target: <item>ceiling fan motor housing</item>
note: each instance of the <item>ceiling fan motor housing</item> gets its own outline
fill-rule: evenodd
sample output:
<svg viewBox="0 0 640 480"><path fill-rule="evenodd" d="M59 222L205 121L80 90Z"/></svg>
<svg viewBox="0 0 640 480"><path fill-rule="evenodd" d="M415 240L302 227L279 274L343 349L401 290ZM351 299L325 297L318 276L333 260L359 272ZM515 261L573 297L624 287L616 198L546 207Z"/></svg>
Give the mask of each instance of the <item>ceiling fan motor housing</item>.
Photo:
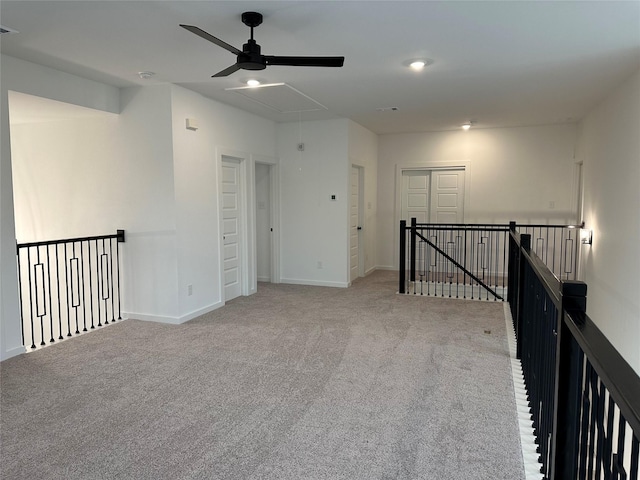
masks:
<svg viewBox="0 0 640 480"><path fill-rule="evenodd" d="M251 39L247 43L243 45L243 52L237 56L237 63L242 69L249 70L262 70L266 68L266 61L265 57L261 55L261 47L257 44L255 40Z"/></svg>
<svg viewBox="0 0 640 480"><path fill-rule="evenodd" d="M263 17L261 13L255 12L244 12L241 16L242 22L246 25L252 28L259 26L263 21Z"/></svg>

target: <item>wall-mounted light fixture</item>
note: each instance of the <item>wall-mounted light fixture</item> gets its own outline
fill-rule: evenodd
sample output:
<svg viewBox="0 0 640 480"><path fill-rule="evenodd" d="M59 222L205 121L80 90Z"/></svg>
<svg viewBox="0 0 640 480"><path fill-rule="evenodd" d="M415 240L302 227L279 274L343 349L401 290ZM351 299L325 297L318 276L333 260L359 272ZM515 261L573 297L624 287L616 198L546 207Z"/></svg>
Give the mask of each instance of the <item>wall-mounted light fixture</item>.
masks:
<svg viewBox="0 0 640 480"><path fill-rule="evenodd" d="M580 229L580 233L581 243L585 245L592 245L593 237L593 231L589 229L584 228L584 226Z"/></svg>

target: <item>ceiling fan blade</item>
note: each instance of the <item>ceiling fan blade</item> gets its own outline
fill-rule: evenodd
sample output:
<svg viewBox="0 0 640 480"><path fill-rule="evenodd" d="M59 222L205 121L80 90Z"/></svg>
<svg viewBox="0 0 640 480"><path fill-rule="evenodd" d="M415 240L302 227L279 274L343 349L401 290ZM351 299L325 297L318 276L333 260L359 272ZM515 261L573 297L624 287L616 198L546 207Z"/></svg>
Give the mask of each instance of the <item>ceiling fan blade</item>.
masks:
<svg viewBox="0 0 640 480"><path fill-rule="evenodd" d="M233 65L213 75L212 74L212 78L219 77L224 77L229 75L235 72L241 68L237 63Z"/></svg>
<svg viewBox="0 0 640 480"><path fill-rule="evenodd" d="M332 67L342 67L344 63L344 57L314 57L292 56L265 56L266 64L269 65L296 66Z"/></svg>
<svg viewBox="0 0 640 480"><path fill-rule="evenodd" d="M243 53L236 48L217 38L203 30L198 27L190 25L180 24L181 27L227 50L237 55Z"/></svg>

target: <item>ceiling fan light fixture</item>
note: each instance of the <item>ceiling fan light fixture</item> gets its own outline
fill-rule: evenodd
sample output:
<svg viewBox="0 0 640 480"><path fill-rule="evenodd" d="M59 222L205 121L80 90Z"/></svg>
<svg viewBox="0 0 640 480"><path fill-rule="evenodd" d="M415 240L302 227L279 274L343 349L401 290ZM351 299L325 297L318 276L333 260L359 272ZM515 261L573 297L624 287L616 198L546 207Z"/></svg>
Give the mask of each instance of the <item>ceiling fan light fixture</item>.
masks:
<svg viewBox="0 0 640 480"><path fill-rule="evenodd" d="M425 67L426 63L422 60L415 60L417 61L413 61L409 66L414 70L418 71L422 70Z"/></svg>
<svg viewBox="0 0 640 480"><path fill-rule="evenodd" d="M255 79L250 79L246 81L246 85L250 87L256 87L260 85L261 83L259 80Z"/></svg>
<svg viewBox="0 0 640 480"><path fill-rule="evenodd" d="M473 123L473 122L470 121L465 123L461 126L463 130L467 131L468 130L472 127Z"/></svg>

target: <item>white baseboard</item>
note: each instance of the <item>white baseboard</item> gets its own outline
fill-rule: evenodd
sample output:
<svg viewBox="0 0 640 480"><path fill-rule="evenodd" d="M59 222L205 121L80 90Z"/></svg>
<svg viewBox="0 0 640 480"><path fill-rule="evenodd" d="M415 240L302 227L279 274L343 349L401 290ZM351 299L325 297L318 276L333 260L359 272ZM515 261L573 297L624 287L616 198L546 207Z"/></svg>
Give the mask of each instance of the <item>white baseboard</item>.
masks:
<svg viewBox="0 0 640 480"><path fill-rule="evenodd" d="M527 389L524 380L521 363L516 356L516 338L509 304L504 301L504 313L511 364L515 402L517 411L523 460L526 480L540 480L545 477L540 473L542 466L538 460L539 455L536 450L537 446L533 428Z"/></svg>
<svg viewBox="0 0 640 480"><path fill-rule="evenodd" d="M19 346L7 350L7 351L2 352L2 357L0 360L3 361L13 357L27 352L26 348L23 346Z"/></svg>
<svg viewBox="0 0 640 480"><path fill-rule="evenodd" d="M161 323L174 324L179 324L179 318L177 317L164 316L158 315L137 313L135 312L123 312L123 317L130 319L136 320L149 321Z"/></svg>
<svg viewBox="0 0 640 480"><path fill-rule="evenodd" d="M271 278L266 276L258 276L257 279L258 282L271 282Z"/></svg>
<svg viewBox="0 0 640 480"><path fill-rule="evenodd" d="M375 266L377 267L373 267L377 270L398 271L398 267L392 266Z"/></svg>
<svg viewBox="0 0 640 480"><path fill-rule="evenodd" d="M180 322L178 323L184 323L205 314L215 310L225 305L221 300L215 303L203 308L196 310L184 315L179 318Z"/></svg>
<svg viewBox="0 0 640 480"><path fill-rule="evenodd" d="M127 318L145 321L151 321L161 323L172 324L179 325L205 314L217 309L225 305L221 302L217 302L197 310L195 310L179 317L166 316L131 312L127 312L123 314Z"/></svg>
<svg viewBox="0 0 640 480"><path fill-rule="evenodd" d="M364 272L364 275L365 277L369 275L379 269L378 267L374 266Z"/></svg>
<svg viewBox="0 0 640 480"><path fill-rule="evenodd" d="M281 278L280 283L301 285L318 286L332 287L341 288L347 288L350 284L347 282L333 282L325 281L305 280L299 279Z"/></svg>

